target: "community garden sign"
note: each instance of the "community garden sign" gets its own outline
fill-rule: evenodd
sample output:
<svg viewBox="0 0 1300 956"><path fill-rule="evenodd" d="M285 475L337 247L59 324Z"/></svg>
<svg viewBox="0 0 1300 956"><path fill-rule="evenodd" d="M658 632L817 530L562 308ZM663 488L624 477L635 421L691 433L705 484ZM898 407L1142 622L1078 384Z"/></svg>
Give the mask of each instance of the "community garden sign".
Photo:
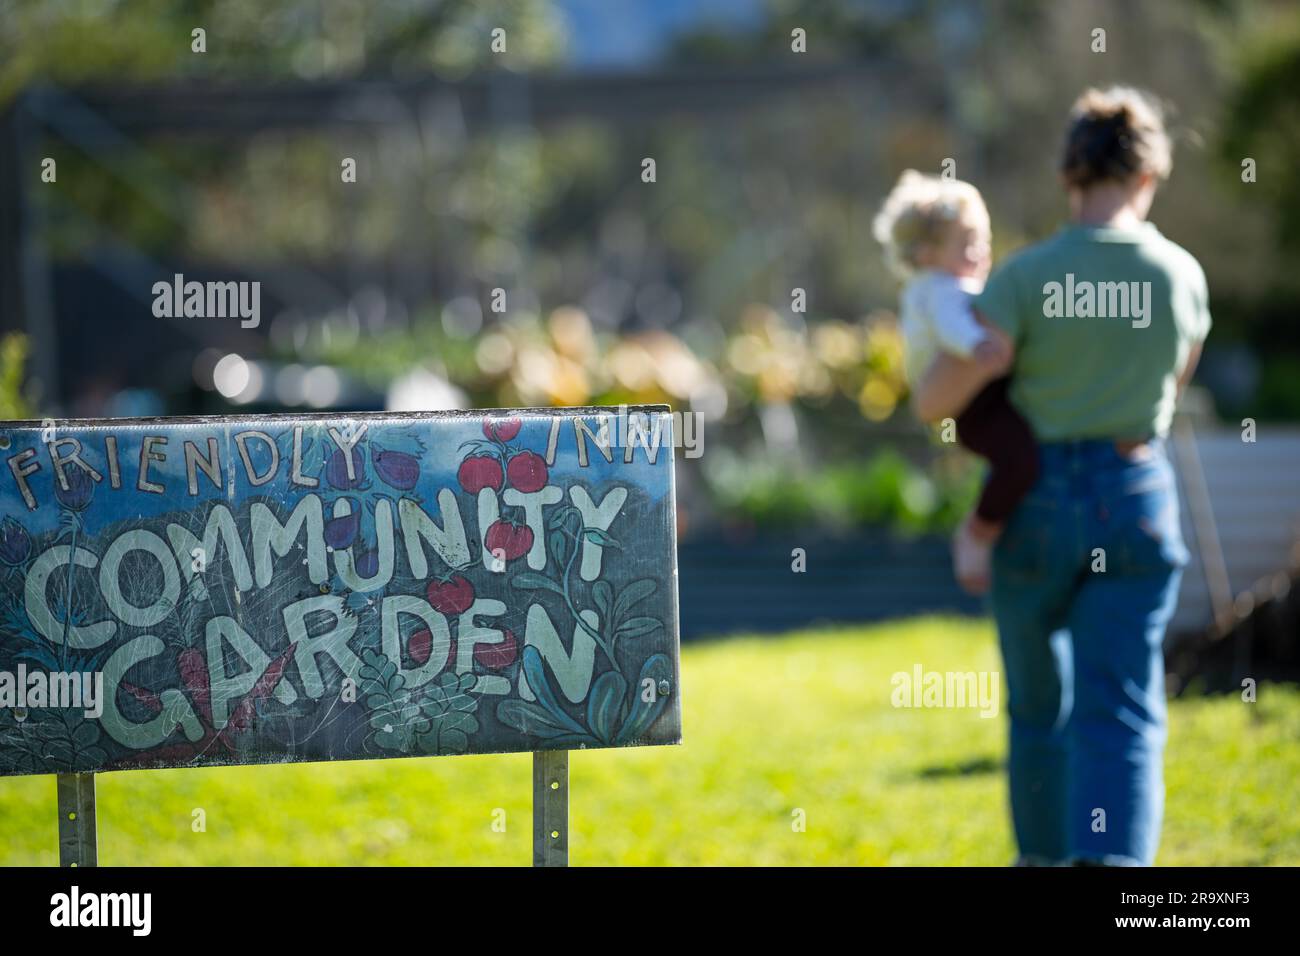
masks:
<svg viewBox="0 0 1300 956"><path fill-rule="evenodd" d="M680 738L672 418L662 406L461 413L287 416L3 423L0 431L0 774L59 773L61 851L65 862L94 863L93 773L111 770L534 751L535 862L567 860L567 750L676 743Z"/></svg>

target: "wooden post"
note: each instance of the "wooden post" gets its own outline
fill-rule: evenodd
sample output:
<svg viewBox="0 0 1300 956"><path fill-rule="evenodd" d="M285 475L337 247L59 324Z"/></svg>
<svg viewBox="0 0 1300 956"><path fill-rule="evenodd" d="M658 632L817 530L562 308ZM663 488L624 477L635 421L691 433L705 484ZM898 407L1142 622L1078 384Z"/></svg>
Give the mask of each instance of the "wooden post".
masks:
<svg viewBox="0 0 1300 956"><path fill-rule="evenodd" d="M568 863L569 814L568 809L568 751L535 751L533 765L533 865L539 867L566 867Z"/></svg>
<svg viewBox="0 0 1300 956"><path fill-rule="evenodd" d="M1175 452L1178 458L1191 520L1216 626L1216 638L1224 636L1232 628L1234 600L1229 575L1214 516L1212 504L1192 425L1184 416L1175 416L1173 432Z"/></svg>
<svg viewBox="0 0 1300 956"><path fill-rule="evenodd" d="M95 778L94 773L59 773L57 777L57 799L59 818L59 866L64 867L97 867L97 844Z"/></svg>

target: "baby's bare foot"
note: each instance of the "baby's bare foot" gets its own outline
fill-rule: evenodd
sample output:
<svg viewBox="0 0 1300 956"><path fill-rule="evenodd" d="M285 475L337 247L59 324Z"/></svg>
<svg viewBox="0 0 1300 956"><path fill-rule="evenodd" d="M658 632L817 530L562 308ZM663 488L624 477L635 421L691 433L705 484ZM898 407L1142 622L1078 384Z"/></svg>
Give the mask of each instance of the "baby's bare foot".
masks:
<svg viewBox="0 0 1300 956"><path fill-rule="evenodd" d="M979 537L972 533L969 520L961 524L953 538L952 546L954 573L963 590L972 595L981 595L986 593L991 585L991 561L992 543Z"/></svg>

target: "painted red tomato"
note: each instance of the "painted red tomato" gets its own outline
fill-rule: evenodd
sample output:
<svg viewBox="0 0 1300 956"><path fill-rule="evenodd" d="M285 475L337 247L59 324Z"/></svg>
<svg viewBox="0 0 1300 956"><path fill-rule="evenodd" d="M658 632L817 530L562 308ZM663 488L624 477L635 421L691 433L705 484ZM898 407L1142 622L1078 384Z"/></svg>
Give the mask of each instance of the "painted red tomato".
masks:
<svg viewBox="0 0 1300 956"><path fill-rule="evenodd" d="M527 493L539 491L546 486L548 475L546 463L541 456L531 451L523 451L512 456L508 462L506 472L510 486L521 492Z"/></svg>
<svg viewBox="0 0 1300 956"><path fill-rule="evenodd" d="M431 651L432 635L428 629L422 629L412 634L408 642L408 652L411 662L417 666L422 665L428 661Z"/></svg>
<svg viewBox="0 0 1300 956"><path fill-rule="evenodd" d="M445 615L458 615L465 612L473 604L475 595L472 584L461 574L454 574L447 580L433 579L427 584L426 595L429 604L437 611Z"/></svg>
<svg viewBox="0 0 1300 956"><path fill-rule="evenodd" d="M516 639L512 631L507 629L504 633L504 640L495 644L479 644L475 646L474 657L475 661L488 669L499 670L511 664L517 659L518 647Z"/></svg>
<svg viewBox="0 0 1300 956"><path fill-rule="evenodd" d="M526 525L518 525L503 519L495 522L489 527L485 536L485 545L489 553L495 557L509 561L521 557L532 548L534 541L533 531Z"/></svg>
<svg viewBox="0 0 1300 956"><path fill-rule="evenodd" d="M458 480L464 490L474 495L484 488L490 488L497 492L503 487L503 476L501 464L495 457L484 455L466 457L461 464L458 473Z"/></svg>
<svg viewBox="0 0 1300 956"><path fill-rule="evenodd" d="M519 433L521 426L521 420L516 418L508 419L489 419L485 420L482 427L484 435L489 439L505 442L513 440Z"/></svg>
<svg viewBox="0 0 1300 956"><path fill-rule="evenodd" d="M425 664L431 656L432 644L432 635L428 629L422 629L413 633L408 642L408 653L411 661L416 667ZM446 665L454 665L456 648L454 639L450 643Z"/></svg>

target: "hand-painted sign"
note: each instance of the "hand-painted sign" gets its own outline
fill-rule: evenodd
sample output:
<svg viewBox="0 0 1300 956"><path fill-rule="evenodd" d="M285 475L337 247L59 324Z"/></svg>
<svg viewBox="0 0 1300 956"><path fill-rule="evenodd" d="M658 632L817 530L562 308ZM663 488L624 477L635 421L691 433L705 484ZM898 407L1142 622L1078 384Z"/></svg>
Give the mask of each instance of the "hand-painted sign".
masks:
<svg viewBox="0 0 1300 956"><path fill-rule="evenodd" d="M0 423L0 774L14 774L667 744L680 740L672 418L663 407L429 414Z"/></svg>

